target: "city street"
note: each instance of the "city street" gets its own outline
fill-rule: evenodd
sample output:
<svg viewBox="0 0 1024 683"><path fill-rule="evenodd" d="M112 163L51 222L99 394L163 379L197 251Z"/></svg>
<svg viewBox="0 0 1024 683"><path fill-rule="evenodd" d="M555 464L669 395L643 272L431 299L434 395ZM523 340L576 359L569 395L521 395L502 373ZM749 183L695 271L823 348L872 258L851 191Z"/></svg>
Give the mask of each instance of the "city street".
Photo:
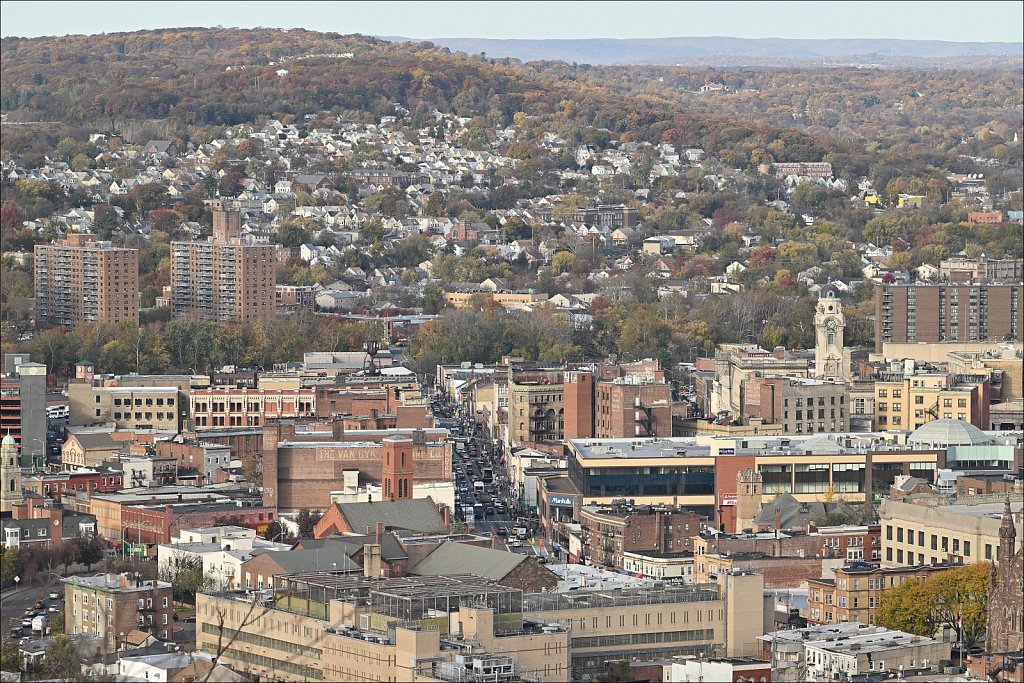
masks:
<svg viewBox="0 0 1024 683"><path fill-rule="evenodd" d="M515 545L516 528L525 526L522 519L517 518L514 498L507 471L501 461L501 445L478 434L475 420L469 416L460 415L457 408L435 397L431 407L438 425L449 429L453 443L452 464L453 481L456 488L456 517L469 523L475 534L498 536L502 547L512 551L548 559L547 549L531 544L528 539L519 539L519 545ZM506 533L498 533L503 528Z"/></svg>

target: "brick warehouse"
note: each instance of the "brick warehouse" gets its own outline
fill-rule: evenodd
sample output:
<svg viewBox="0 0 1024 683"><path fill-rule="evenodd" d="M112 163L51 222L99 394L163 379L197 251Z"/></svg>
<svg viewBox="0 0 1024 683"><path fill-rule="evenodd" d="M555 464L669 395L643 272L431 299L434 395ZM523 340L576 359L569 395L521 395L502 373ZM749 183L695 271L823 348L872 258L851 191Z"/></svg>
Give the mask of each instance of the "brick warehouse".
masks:
<svg viewBox="0 0 1024 683"><path fill-rule="evenodd" d="M340 422L333 425L316 424L311 425L283 422L269 424L264 427L262 462L264 504L280 508L281 512L296 511L304 507L325 507L330 503L330 492L343 488L344 470L359 470L361 484L381 485L382 465L382 440L388 437L405 436L413 439L414 483L445 481L451 480L451 444L445 441L447 430L368 430L345 433Z"/></svg>

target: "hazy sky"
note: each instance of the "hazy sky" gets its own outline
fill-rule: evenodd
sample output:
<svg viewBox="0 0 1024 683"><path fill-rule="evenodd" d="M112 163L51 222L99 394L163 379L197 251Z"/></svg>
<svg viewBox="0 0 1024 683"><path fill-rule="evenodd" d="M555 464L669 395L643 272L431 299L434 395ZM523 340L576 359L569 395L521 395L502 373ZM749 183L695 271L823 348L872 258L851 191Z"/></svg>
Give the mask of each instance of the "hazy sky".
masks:
<svg viewBox="0 0 1024 683"><path fill-rule="evenodd" d="M1024 2L856 2L844 0L837 2L262 2L0 2L0 28L3 36L89 34L187 26L269 27L300 27L312 30L428 38L455 37L492 38L623 38L705 36L808 38L894 38L957 41L1024 41Z"/></svg>

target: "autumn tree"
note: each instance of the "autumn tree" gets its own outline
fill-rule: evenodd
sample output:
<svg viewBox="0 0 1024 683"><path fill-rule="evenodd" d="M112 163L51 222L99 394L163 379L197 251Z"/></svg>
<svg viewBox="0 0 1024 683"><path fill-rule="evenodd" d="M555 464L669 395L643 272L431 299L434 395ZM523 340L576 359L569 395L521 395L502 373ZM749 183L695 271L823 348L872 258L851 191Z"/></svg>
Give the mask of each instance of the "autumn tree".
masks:
<svg viewBox="0 0 1024 683"><path fill-rule="evenodd" d="M955 632L964 649L968 650L981 642L986 626L989 563L983 562L936 572L922 580L909 579L899 586L883 592L875 619L877 625L930 637L940 628L950 628Z"/></svg>

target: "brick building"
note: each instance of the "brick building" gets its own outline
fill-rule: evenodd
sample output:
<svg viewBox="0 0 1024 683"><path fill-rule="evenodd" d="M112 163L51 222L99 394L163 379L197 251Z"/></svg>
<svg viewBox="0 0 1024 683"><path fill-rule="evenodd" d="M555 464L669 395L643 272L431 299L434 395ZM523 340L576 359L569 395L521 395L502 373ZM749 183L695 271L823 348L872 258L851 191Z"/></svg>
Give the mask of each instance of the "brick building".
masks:
<svg viewBox="0 0 1024 683"><path fill-rule="evenodd" d="M763 553L739 553L724 554L712 553L694 555L693 581L697 584L702 584L717 580L711 577L720 577L733 571L754 572L763 576L764 588L800 588L806 580L821 576L823 567L837 561L825 560L820 557L774 556Z"/></svg>
<svg viewBox="0 0 1024 683"><path fill-rule="evenodd" d="M881 353L883 343L1001 341L1006 339L1019 340L1024 323L1024 308L1020 299L1024 285L1003 283L939 284L914 283L910 284L880 284L875 286L875 352Z"/></svg>
<svg viewBox="0 0 1024 683"><path fill-rule="evenodd" d="M832 432L845 432L849 430L848 409L848 389L846 383L795 377L783 377L767 375L752 377L746 380L742 418L761 418L767 424L782 424L782 433L789 434Z"/></svg>
<svg viewBox="0 0 1024 683"><path fill-rule="evenodd" d="M250 323L261 318L265 319L274 317L276 296L275 281L275 245L243 244L240 240L240 211L213 206L213 236L206 241L177 241L171 243L172 316L187 316L223 323Z"/></svg>
<svg viewBox="0 0 1024 683"><path fill-rule="evenodd" d="M451 481L451 443L446 441L447 430L368 430L352 432L344 431L342 421L331 424L300 425L292 422L274 422L264 426L262 458L262 481L264 500L267 505L278 506L284 511L292 511L307 507L327 506L331 492L337 490L345 470L358 470L360 482L381 486L382 468L382 441L389 437L408 437L412 439L412 453L414 462L413 483Z"/></svg>
<svg viewBox="0 0 1024 683"><path fill-rule="evenodd" d="M96 637L103 653L112 653L124 646L117 639L134 630L145 630L161 640L171 640L171 616L173 609L172 585L167 582L136 579L126 574L117 575L75 576L62 579L65 585L64 618L64 632L70 636L80 634Z"/></svg>
<svg viewBox="0 0 1024 683"><path fill-rule="evenodd" d="M565 438L628 438L636 436L672 436L672 404L671 387L664 379L664 373L659 371L656 377L650 375L630 374L605 380L593 371L580 370L566 372L564 386L564 424Z"/></svg>
<svg viewBox="0 0 1024 683"><path fill-rule="evenodd" d="M987 212L968 212L968 222L978 224L998 224L1005 221L1005 215L1000 211L991 211Z"/></svg>
<svg viewBox="0 0 1024 683"><path fill-rule="evenodd" d="M509 433L513 446L535 443L552 442L560 442L564 437L564 391L563 378L564 374L561 370L523 369L514 369L509 373L508 386L508 415Z"/></svg>
<svg viewBox="0 0 1024 683"><path fill-rule="evenodd" d="M139 320L140 300L138 250L117 248L110 242L94 241L95 235L85 234L70 234L62 243L34 246L34 278L36 305L36 320L38 325L64 325L72 327L82 323L118 324L123 321L137 327Z"/></svg>
<svg viewBox="0 0 1024 683"><path fill-rule="evenodd" d="M989 429L991 386L987 374L958 374L942 372L915 372L911 361L904 361L903 366L897 361L890 365L890 370L877 373L874 386L875 400L875 412L874 429L881 431L894 430L914 430L933 420L958 420L967 422L981 429Z"/></svg>
<svg viewBox="0 0 1024 683"><path fill-rule="evenodd" d="M126 542L142 544L149 546L170 543L172 535L183 529L208 527L228 524L255 529L259 533L263 533L269 524L277 520L277 510L269 507L244 507L232 502L183 502L167 504L121 506L120 515L122 529L121 538Z"/></svg>
<svg viewBox="0 0 1024 683"><path fill-rule="evenodd" d="M594 507L585 505L579 512L584 556L589 564L620 569L624 567L623 553L639 551L676 552L691 550L692 538L701 532L701 518L696 514L680 507L619 506Z"/></svg>
<svg viewBox="0 0 1024 683"><path fill-rule="evenodd" d="M317 287L310 285L301 286L291 285L281 285L275 285L275 305L278 310L296 310L303 309L314 310L315 306Z"/></svg>
<svg viewBox="0 0 1024 683"><path fill-rule="evenodd" d="M925 565L910 567L886 568L864 563L853 563L833 569L834 579L808 577L808 624L836 624L847 622L873 624L882 591L897 587L907 580L920 580L950 568L950 565Z"/></svg>
<svg viewBox="0 0 1024 683"><path fill-rule="evenodd" d="M235 389L221 388L193 389L188 396L192 419L196 427L219 427L260 426L271 420L315 417L316 412L316 391L310 388L284 389L244 388Z"/></svg>

